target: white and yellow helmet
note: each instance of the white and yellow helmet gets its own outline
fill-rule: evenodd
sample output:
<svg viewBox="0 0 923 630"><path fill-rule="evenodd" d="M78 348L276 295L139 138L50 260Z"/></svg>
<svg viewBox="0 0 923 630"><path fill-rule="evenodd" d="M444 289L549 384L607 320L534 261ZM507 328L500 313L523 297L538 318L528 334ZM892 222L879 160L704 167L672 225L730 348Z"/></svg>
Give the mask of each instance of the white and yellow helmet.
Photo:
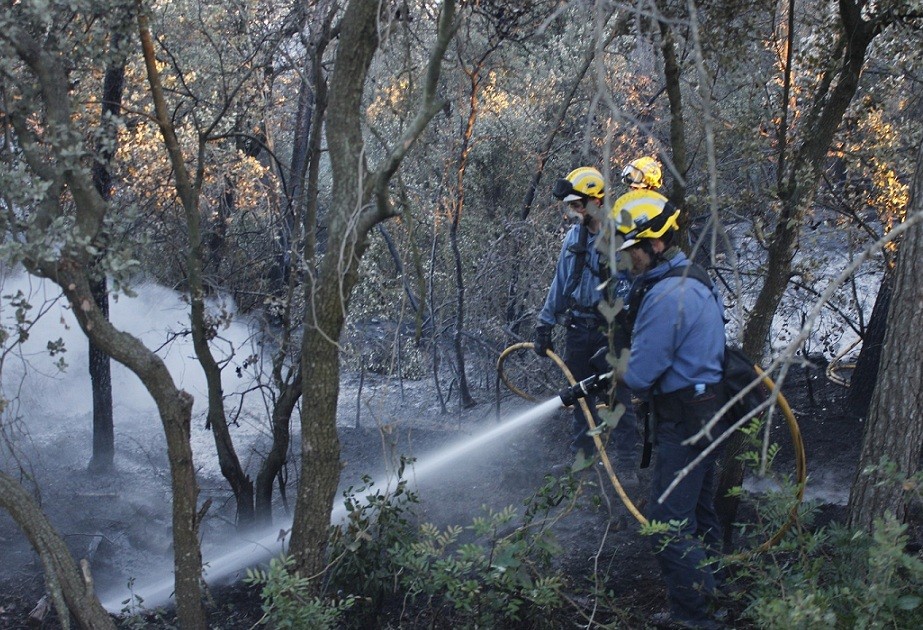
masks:
<svg viewBox="0 0 923 630"><path fill-rule="evenodd" d="M553 188L552 195L565 202L580 200L586 201L590 198L602 199L604 195L604 180L602 175L597 169L590 167L581 167L572 171L564 178L557 181Z"/></svg>
<svg viewBox="0 0 923 630"><path fill-rule="evenodd" d="M663 182L662 177L662 171L660 163L654 157L644 156L630 162L622 171L621 175L623 183L630 187L639 189L643 188L652 189L656 189L661 187Z"/></svg>
<svg viewBox="0 0 923 630"><path fill-rule="evenodd" d="M648 239L659 238L669 231L678 229L678 218L681 211L664 196L654 191L646 189L635 189L619 197L613 206L610 216L615 223L617 232L623 237L624 241L619 249L623 250L638 243L640 239Z"/></svg>

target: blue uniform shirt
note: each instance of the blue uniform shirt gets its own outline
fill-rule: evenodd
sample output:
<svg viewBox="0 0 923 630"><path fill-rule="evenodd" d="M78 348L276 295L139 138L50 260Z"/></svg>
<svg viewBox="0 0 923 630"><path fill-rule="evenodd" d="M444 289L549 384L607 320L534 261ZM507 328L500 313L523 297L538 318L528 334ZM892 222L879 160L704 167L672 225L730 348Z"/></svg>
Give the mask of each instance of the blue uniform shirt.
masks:
<svg viewBox="0 0 923 630"><path fill-rule="evenodd" d="M599 288L602 283L600 271L600 256L595 247L598 234L588 233L586 265L579 280L570 295L564 294L576 264L576 255L569 248L579 242L580 224L571 227L565 236L555 270L555 274L543 307L538 316L540 324L555 325L557 318L573 305L570 298L573 298L573 304L587 312L577 315L591 318L596 316L591 312L604 296ZM628 279L626 272L618 272L617 278Z"/></svg>
<svg viewBox="0 0 923 630"><path fill-rule="evenodd" d="M710 289L699 281L689 277L672 277L661 280L652 286L641 303L633 331L629 361L624 378L625 383L638 394L644 396L656 385L656 393L667 393L698 384L713 384L721 381L725 339L723 308L720 296L715 288ZM675 256L641 275L636 281L636 285L663 276L670 268L687 266L690 260L679 251Z"/></svg>

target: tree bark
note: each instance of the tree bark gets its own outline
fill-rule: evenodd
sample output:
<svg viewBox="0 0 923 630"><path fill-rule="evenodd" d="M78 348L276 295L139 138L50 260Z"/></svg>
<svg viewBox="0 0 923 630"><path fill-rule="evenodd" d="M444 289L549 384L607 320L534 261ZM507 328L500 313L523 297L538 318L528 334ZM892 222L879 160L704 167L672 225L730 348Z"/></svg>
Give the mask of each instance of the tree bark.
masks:
<svg viewBox="0 0 923 630"><path fill-rule="evenodd" d="M110 473L114 467L114 431L110 358L89 340L89 372L91 383L93 410L93 449L88 468L92 473ZM92 173L93 183L103 200L108 203L111 197L111 176L109 165L115 151L117 135L110 119L120 113L124 82L124 62L120 60L109 65L104 76L101 113L101 128L110 130L109 145L102 142L97 145L98 158L93 164ZM109 299L107 281L104 272L97 271L91 287L95 302L104 317L109 318ZM111 51L117 50L122 38L118 33L112 35Z"/></svg>
<svg viewBox="0 0 923 630"><path fill-rule="evenodd" d="M450 202L451 210L451 221L449 230L450 244L455 265L456 299L456 315L453 338L453 347L457 369L460 405L462 409L473 407L476 403L471 394L467 378L463 341L465 305L465 289L462 257L458 241L458 233L465 200L464 178L471 148L471 140L478 114L478 99L481 83L481 72L488 57L500 44L495 42L478 60L471 71L467 71L470 86L469 103L469 113L462 135L462 143L459 153L456 171L455 199Z"/></svg>
<svg viewBox="0 0 923 630"><path fill-rule="evenodd" d="M333 178L333 190L326 253L315 271L306 274L304 331L301 356L303 371L303 403L301 411L301 467L290 549L303 576L318 576L325 567L327 538L332 504L340 474L339 443L336 425L336 407L339 385L339 341L351 292L358 279L358 265L365 250L369 232L379 222L395 214L389 200L388 185L412 145L441 106L435 94L444 53L455 30L454 1L446 0L441 7L437 37L426 71L419 110L405 132L374 173L368 169L362 131L363 93L370 64L378 46L379 3L353 0L346 7L341 35L330 83L327 135Z"/></svg>
<svg viewBox="0 0 923 630"><path fill-rule="evenodd" d="M919 333L923 322L923 229L923 143L918 151L913 193L907 218L915 217L917 223L908 229L900 246L877 382L873 394L857 474L851 489L848 505L848 523L850 527L872 532L876 520L889 513L902 521L906 515L905 490L902 482L916 473L919 467L923 440L923 337ZM895 465L899 478L889 478L886 471L876 467L884 461Z"/></svg>
<svg viewBox="0 0 923 630"><path fill-rule="evenodd" d="M94 593L92 581L87 566L82 577L64 541L58 534L33 498L21 486L17 481L0 471L0 507L7 510L26 535L40 559L45 570L47 589L55 606L62 627L69 627L69 614L73 615L79 627L91 630L115 629L116 625L100 604Z"/></svg>
<svg viewBox="0 0 923 630"><path fill-rule="evenodd" d="M254 489L255 493L255 511L254 518L256 527L264 527L272 523L272 506L273 484L286 462L291 438L289 424L297 402L302 394L302 375L300 371L289 383L280 384L282 379L277 379L280 393L273 406L271 418L272 440L271 447L257 475Z"/></svg>
<svg viewBox="0 0 923 630"><path fill-rule="evenodd" d="M848 396L848 409L858 417L865 417L869 410L878 375L884 341L887 329L888 313L893 290L894 273L892 268L886 267L879 290L869 321L862 338L862 347L850 380Z"/></svg>
<svg viewBox="0 0 923 630"><path fill-rule="evenodd" d="M673 182L670 197L672 202L681 208L685 208L685 177L689 166L685 140L685 129L682 100L681 85L681 68L676 56L675 45L675 40L672 29L666 21L659 21L661 36L661 45L664 62L665 83L670 107L670 140L674 173ZM688 217L690 213L684 213Z"/></svg>
<svg viewBox="0 0 923 630"><path fill-rule="evenodd" d="M63 290L84 333L107 354L130 369L137 375L155 401L165 432L171 475L175 587L178 615L183 628L206 628L201 585L201 554L198 537L199 519L197 512L198 485L194 468L190 437L193 397L177 387L163 361L136 338L113 327L96 308L85 269L71 260L65 259L54 265L44 265L42 274L54 280Z"/></svg>

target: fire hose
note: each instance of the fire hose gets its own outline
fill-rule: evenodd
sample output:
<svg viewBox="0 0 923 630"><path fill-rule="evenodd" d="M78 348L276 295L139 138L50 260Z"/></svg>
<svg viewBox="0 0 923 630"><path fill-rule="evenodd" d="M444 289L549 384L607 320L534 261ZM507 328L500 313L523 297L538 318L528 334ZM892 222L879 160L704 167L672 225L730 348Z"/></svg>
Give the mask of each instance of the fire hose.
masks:
<svg viewBox="0 0 923 630"><path fill-rule="evenodd" d="M595 375L578 383L562 359L552 351L548 349L547 354L562 372L571 386L559 392L564 407L578 403L585 417L602 464L618 496L628 510L639 523L646 525L648 521L634 504L625 491L612 466L594 420L593 415L586 401L586 396L610 378L612 374ZM807 474L805 452L799 426L785 397L778 390L776 403L786 420L794 448L797 491L796 500L789 512L788 520L768 539L751 553L760 553L777 544L796 521L798 517L798 509L803 499ZM514 352L521 350L533 350L534 344L530 342L522 342L511 345L500 354L497 365L498 376L513 393L527 400L535 402L536 398L515 386L509 379L503 369L506 359ZM753 366L771 392L776 390L775 383L757 366Z"/></svg>

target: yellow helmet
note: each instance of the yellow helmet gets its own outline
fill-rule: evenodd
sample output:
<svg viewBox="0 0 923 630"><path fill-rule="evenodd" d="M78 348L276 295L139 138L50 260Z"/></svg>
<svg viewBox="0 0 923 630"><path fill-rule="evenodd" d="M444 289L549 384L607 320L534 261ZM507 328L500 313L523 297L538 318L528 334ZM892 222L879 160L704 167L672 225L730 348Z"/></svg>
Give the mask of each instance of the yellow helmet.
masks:
<svg viewBox="0 0 923 630"><path fill-rule="evenodd" d="M634 160L627 165L623 170L621 175L623 182L632 188L660 188L662 185L662 171L660 163L654 158L646 156Z"/></svg>
<svg viewBox="0 0 923 630"><path fill-rule="evenodd" d="M679 209L664 196L654 191L645 189L637 189L629 192L618 198L613 206L610 216L615 221L618 233L625 239L619 250L623 250L638 243L640 239L660 238L670 230L678 230Z"/></svg>
<svg viewBox="0 0 923 630"><path fill-rule="evenodd" d="M602 199L604 195L604 180L602 175L597 169L589 167L581 167L571 171L565 178L557 180L551 193L557 198L567 202L592 198Z"/></svg>

